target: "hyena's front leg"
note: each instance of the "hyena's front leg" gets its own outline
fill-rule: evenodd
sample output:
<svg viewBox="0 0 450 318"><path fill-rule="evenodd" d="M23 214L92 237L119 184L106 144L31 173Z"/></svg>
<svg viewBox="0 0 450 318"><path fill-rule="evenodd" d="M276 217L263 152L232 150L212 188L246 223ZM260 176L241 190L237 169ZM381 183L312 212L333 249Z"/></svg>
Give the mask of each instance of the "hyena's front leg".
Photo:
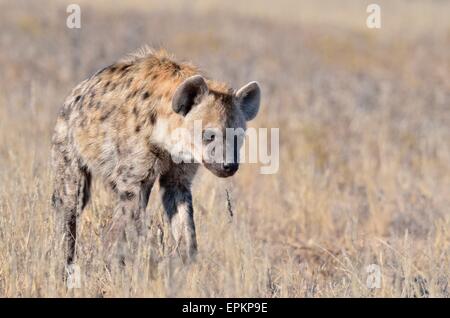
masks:
<svg viewBox="0 0 450 318"><path fill-rule="evenodd" d="M104 248L107 260L110 261L115 253L122 264L136 251L142 231L142 215L145 211L153 182L147 181L136 185L129 185L126 187L118 187L117 191L118 197L118 202L116 206L111 224L105 235L104 242Z"/></svg>
<svg viewBox="0 0 450 318"><path fill-rule="evenodd" d="M193 172L191 177L185 170L181 173L176 169L172 169L172 171L160 177L160 184L163 206L169 220L172 234L177 244L177 248L183 260L194 261L197 251L197 245L192 202L191 185L191 180L195 170Z"/></svg>

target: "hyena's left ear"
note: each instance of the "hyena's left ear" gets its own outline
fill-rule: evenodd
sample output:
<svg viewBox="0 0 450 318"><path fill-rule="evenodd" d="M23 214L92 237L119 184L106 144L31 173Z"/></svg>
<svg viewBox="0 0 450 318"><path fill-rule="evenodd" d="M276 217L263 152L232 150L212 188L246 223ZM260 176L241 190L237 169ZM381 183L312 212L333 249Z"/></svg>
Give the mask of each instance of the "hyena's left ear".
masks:
<svg viewBox="0 0 450 318"><path fill-rule="evenodd" d="M251 119L255 118L259 110L261 94L259 84L254 81L247 84L238 90L236 94L237 99L243 113L245 117L246 121L253 120Z"/></svg>
<svg viewBox="0 0 450 318"><path fill-rule="evenodd" d="M172 107L175 112L180 114L184 116L191 110L191 108L200 102L203 96L205 96L208 92L208 87L204 79L201 75L196 75L188 78L182 83L178 87L175 92L172 101Z"/></svg>

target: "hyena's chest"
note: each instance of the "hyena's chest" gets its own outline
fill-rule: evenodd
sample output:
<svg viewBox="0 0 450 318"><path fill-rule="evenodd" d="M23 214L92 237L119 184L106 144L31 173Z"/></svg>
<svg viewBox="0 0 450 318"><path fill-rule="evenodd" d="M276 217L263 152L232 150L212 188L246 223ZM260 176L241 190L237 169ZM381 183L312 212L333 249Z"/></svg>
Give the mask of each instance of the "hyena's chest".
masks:
<svg viewBox="0 0 450 318"><path fill-rule="evenodd" d="M126 133L127 130L122 130L106 125L100 125L97 127L93 126L88 129L75 129L74 134L74 138L75 144L83 160L86 164L92 170L104 176L113 178L126 175L130 178L137 178L142 179L152 175L162 174L169 169L171 163L171 159L167 152L156 146L151 143L149 134Z"/></svg>

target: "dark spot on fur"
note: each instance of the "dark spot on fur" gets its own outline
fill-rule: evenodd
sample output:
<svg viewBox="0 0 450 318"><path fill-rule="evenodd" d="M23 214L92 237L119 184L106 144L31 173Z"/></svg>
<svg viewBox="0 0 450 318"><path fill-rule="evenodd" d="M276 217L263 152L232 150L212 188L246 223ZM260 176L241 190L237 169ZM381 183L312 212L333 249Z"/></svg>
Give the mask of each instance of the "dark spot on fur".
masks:
<svg viewBox="0 0 450 318"><path fill-rule="evenodd" d="M155 124L157 119L157 115L155 111L152 111L150 114L150 121L153 126Z"/></svg>
<svg viewBox="0 0 450 318"><path fill-rule="evenodd" d="M120 200L123 201L127 201L131 200L135 197L135 193L128 191L124 192L123 191L120 195Z"/></svg>
<svg viewBox="0 0 450 318"><path fill-rule="evenodd" d="M137 116L138 118L139 113L138 112L137 106L134 106L132 111L136 118Z"/></svg>
<svg viewBox="0 0 450 318"><path fill-rule="evenodd" d="M103 88L102 95L106 94L108 90L109 84L110 86L110 82L109 80Z"/></svg>
<svg viewBox="0 0 450 318"><path fill-rule="evenodd" d="M103 121L105 120L110 116L114 109L115 108L111 108L110 110L106 112L99 118L101 120L99 121Z"/></svg>
<svg viewBox="0 0 450 318"><path fill-rule="evenodd" d="M142 95L142 99L144 100L147 99L150 95L148 91L147 91Z"/></svg>
<svg viewBox="0 0 450 318"><path fill-rule="evenodd" d="M57 194L53 193L51 199L53 208L54 206L55 208L57 200L56 195Z"/></svg>
<svg viewBox="0 0 450 318"><path fill-rule="evenodd" d="M131 77L130 79L128 79L126 86L128 89L130 87L133 80Z"/></svg>
<svg viewBox="0 0 450 318"><path fill-rule="evenodd" d="M126 98L127 99L134 98L137 94L138 91L136 90L134 91L129 94L128 95Z"/></svg>
<svg viewBox="0 0 450 318"><path fill-rule="evenodd" d="M159 159L163 160L164 156L164 151L160 148L156 146L152 145L150 148L150 152L153 154Z"/></svg>
<svg viewBox="0 0 450 318"><path fill-rule="evenodd" d="M129 71L129 67L130 69L131 64L125 64L127 65L123 65L119 70L120 73L121 71L121 73L120 77L123 78Z"/></svg>
<svg viewBox="0 0 450 318"><path fill-rule="evenodd" d="M137 133L140 132L141 128L140 124L139 126L138 124L135 129L136 134Z"/></svg>
<svg viewBox="0 0 450 318"><path fill-rule="evenodd" d="M65 120L68 120L70 116L71 112L71 109L68 107L64 105L61 110L60 112L60 116Z"/></svg>
<svg viewBox="0 0 450 318"><path fill-rule="evenodd" d="M114 73L117 69L117 67L116 66L112 66L110 69L110 73Z"/></svg>
<svg viewBox="0 0 450 318"><path fill-rule="evenodd" d="M158 74L153 74L151 77L152 80L156 80L158 76Z"/></svg>
<svg viewBox="0 0 450 318"><path fill-rule="evenodd" d="M76 103L81 99L81 95L78 95L75 99L75 103Z"/></svg>
<svg viewBox="0 0 450 318"><path fill-rule="evenodd" d="M117 172L119 175L123 173L126 167L122 165L118 167Z"/></svg>
<svg viewBox="0 0 450 318"><path fill-rule="evenodd" d="M177 75L180 71L181 69L179 65L175 63L172 64L173 68L173 75Z"/></svg>
<svg viewBox="0 0 450 318"><path fill-rule="evenodd" d="M112 190L115 192L117 191L117 186L115 182L110 182L109 184Z"/></svg>
<svg viewBox="0 0 450 318"><path fill-rule="evenodd" d="M52 198L52 205L55 209L56 208L60 206L64 203L63 199L58 195L55 193L53 193Z"/></svg>

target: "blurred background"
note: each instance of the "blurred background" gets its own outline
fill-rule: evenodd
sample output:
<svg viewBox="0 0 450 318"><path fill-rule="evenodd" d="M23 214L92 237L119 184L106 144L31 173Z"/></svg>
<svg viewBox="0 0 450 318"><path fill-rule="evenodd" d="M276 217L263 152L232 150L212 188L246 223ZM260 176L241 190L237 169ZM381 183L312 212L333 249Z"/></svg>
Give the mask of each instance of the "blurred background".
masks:
<svg viewBox="0 0 450 318"><path fill-rule="evenodd" d="M295 0L199 1L77 1L81 8L81 29L69 29L66 25L68 1L12 1L0 0L0 297L92 296L97 297L133 296L262 297L408 297L449 296L450 238L450 2L445 0L375 1L381 8L381 29L369 29L366 25L368 1ZM194 62L213 78L224 81L237 88L252 80L260 81L263 92L261 110L251 127L280 128L280 169L276 175L260 175L258 165L246 164L233 179L219 180L203 169L194 183L194 205L200 254L196 263L186 268L176 263L159 201L158 188L154 188L147 211L148 235L134 265L113 276L99 259L101 234L112 214L110 196L98 181L94 186L93 199L80 221L81 235L78 247L78 263L81 269L81 288L67 290L60 278L61 239L53 235L54 217L49 210L51 189L49 164L51 135L58 109L74 86L99 69L146 44L155 48L165 48L179 59ZM366 266L377 265L382 280L377 288L367 284L371 274Z"/></svg>

